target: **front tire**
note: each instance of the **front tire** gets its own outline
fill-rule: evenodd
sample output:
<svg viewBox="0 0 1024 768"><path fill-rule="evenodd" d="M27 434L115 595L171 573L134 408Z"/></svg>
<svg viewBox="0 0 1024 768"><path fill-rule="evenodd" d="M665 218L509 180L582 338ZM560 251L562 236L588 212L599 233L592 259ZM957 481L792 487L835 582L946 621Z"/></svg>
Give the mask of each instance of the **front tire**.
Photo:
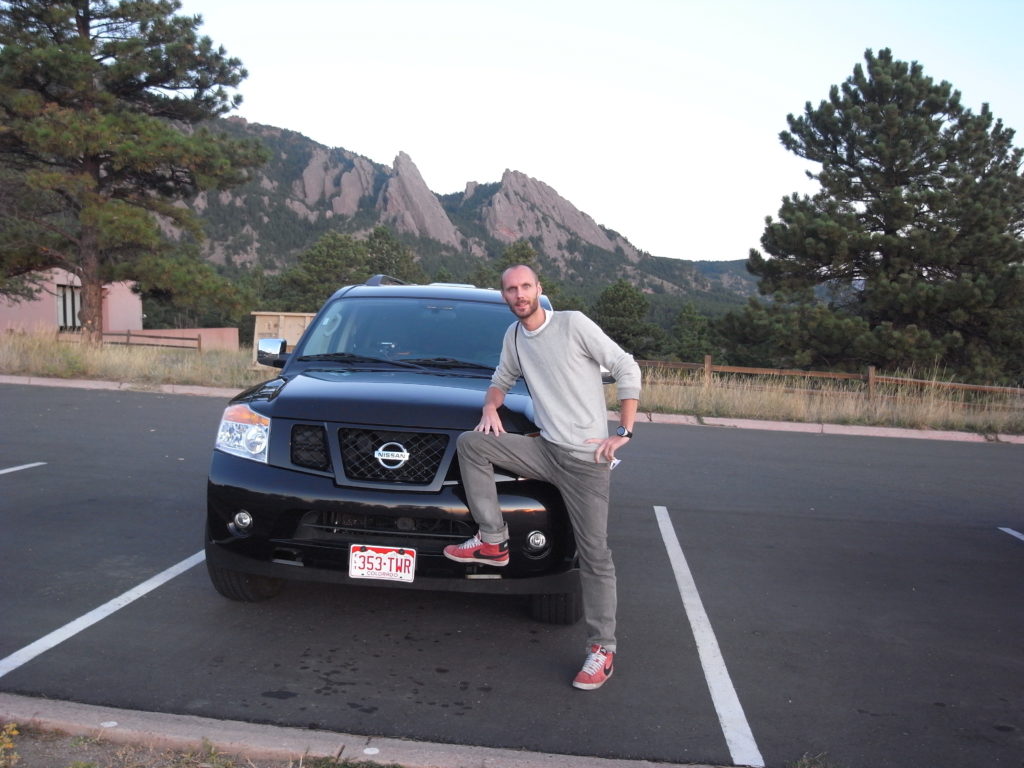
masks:
<svg viewBox="0 0 1024 768"><path fill-rule="evenodd" d="M574 624L582 617L582 596L578 590L567 593L539 594L530 595L530 608L531 614L534 619L543 623L566 625Z"/></svg>
<svg viewBox="0 0 1024 768"><path fill-rule="evenodd" d="M207 559L206 563L209 577L215 589L223 596L234 601L245 602L258 602L275 597L282 590L284 583L282 579L240 572L212 564Z"/></svg>

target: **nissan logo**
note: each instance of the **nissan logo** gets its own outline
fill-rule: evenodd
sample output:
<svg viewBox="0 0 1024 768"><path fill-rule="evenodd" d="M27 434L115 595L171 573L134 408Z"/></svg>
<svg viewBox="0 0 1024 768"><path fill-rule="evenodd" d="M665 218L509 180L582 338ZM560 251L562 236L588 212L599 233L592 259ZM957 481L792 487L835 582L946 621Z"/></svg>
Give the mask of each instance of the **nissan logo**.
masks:
<svg viewBox="0 0 1024 768"><path fill-rule="evenodd" d="M402 444L395 442L389 442L382 445L374 451L374 456L380 465L386 469L393 470L400 468L409 460L410 455Z"/></svg>

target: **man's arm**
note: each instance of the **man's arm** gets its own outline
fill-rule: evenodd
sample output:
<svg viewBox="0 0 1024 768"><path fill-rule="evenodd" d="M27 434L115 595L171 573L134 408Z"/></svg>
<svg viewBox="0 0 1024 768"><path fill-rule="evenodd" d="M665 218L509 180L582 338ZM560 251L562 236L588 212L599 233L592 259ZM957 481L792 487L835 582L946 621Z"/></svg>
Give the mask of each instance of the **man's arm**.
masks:
<svg viewBox="0 0 1024 768"><path fill-rule="evenodd" d="M498 387L490 386L486 393L480 421L473 431L490 433L497 435L505 432L498 410L504 402L505 392Z"/></svg>
<svg viewBox="0 0 1024 768"><path fill-rule="evenodd" d="M616 451L624 445L631 439L614 434L602 440L595 438L587 442L598 442L599 444L595 451L595 462L605 461L610 462L614 460ZM629 432L633 431L638 404L638 399L627 398L620 400L620 425L626 428Z"/></svg>
<svg viewBox="0 0 1024 768"><path fill-rule="evenodd" d="M629 398L620 400L620 425L626 428L629 432L633 431L636 415L638 408L638 399Z"/></svg>

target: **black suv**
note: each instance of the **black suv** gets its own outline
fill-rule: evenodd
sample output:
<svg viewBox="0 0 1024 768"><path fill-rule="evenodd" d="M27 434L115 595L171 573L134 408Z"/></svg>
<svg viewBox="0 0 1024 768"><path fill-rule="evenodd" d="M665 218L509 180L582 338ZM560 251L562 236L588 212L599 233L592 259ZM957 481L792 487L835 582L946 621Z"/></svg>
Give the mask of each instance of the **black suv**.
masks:
<svg viewBox="0 0 1024 768"><path fill-rule="evenodd" d="M290 353L282 340L260 340L257 355L260 363L282 368L279 376L237 395L223 412L208 477L206 563L213 585L224 597L251 602L275 596L286 579L405 588L529 595L532 614L541 621L568 624L579 620L581 609L575 543L560 493L547 483L497 472L500 503L510 531L510 564L498 573L449 561L441 554L445 545L462 542L476 533L459 475L456 437L479 423L484 395L499 357L504 331L514 319L498 291L446 284L404 285L379 275L362 285L342 287L328 300ZM507 396L500 415L508 432L537 434L530 395L521 381Z"/></svg>

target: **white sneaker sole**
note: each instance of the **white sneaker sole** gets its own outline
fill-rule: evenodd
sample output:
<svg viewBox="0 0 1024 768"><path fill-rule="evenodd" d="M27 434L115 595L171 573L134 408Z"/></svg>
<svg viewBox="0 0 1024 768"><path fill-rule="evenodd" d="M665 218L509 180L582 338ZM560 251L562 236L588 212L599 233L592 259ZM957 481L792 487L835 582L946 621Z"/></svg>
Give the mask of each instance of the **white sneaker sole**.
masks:
<svg viewBox="0 0 1024 768"><path fill-rule="evenodd" d="M444 552L444 556L448 559L458 563L485 565L496 567L504 567L508 565L509 561L507 558L502 561L497 561L484 558L466 557L462 557Z"/></svg>

